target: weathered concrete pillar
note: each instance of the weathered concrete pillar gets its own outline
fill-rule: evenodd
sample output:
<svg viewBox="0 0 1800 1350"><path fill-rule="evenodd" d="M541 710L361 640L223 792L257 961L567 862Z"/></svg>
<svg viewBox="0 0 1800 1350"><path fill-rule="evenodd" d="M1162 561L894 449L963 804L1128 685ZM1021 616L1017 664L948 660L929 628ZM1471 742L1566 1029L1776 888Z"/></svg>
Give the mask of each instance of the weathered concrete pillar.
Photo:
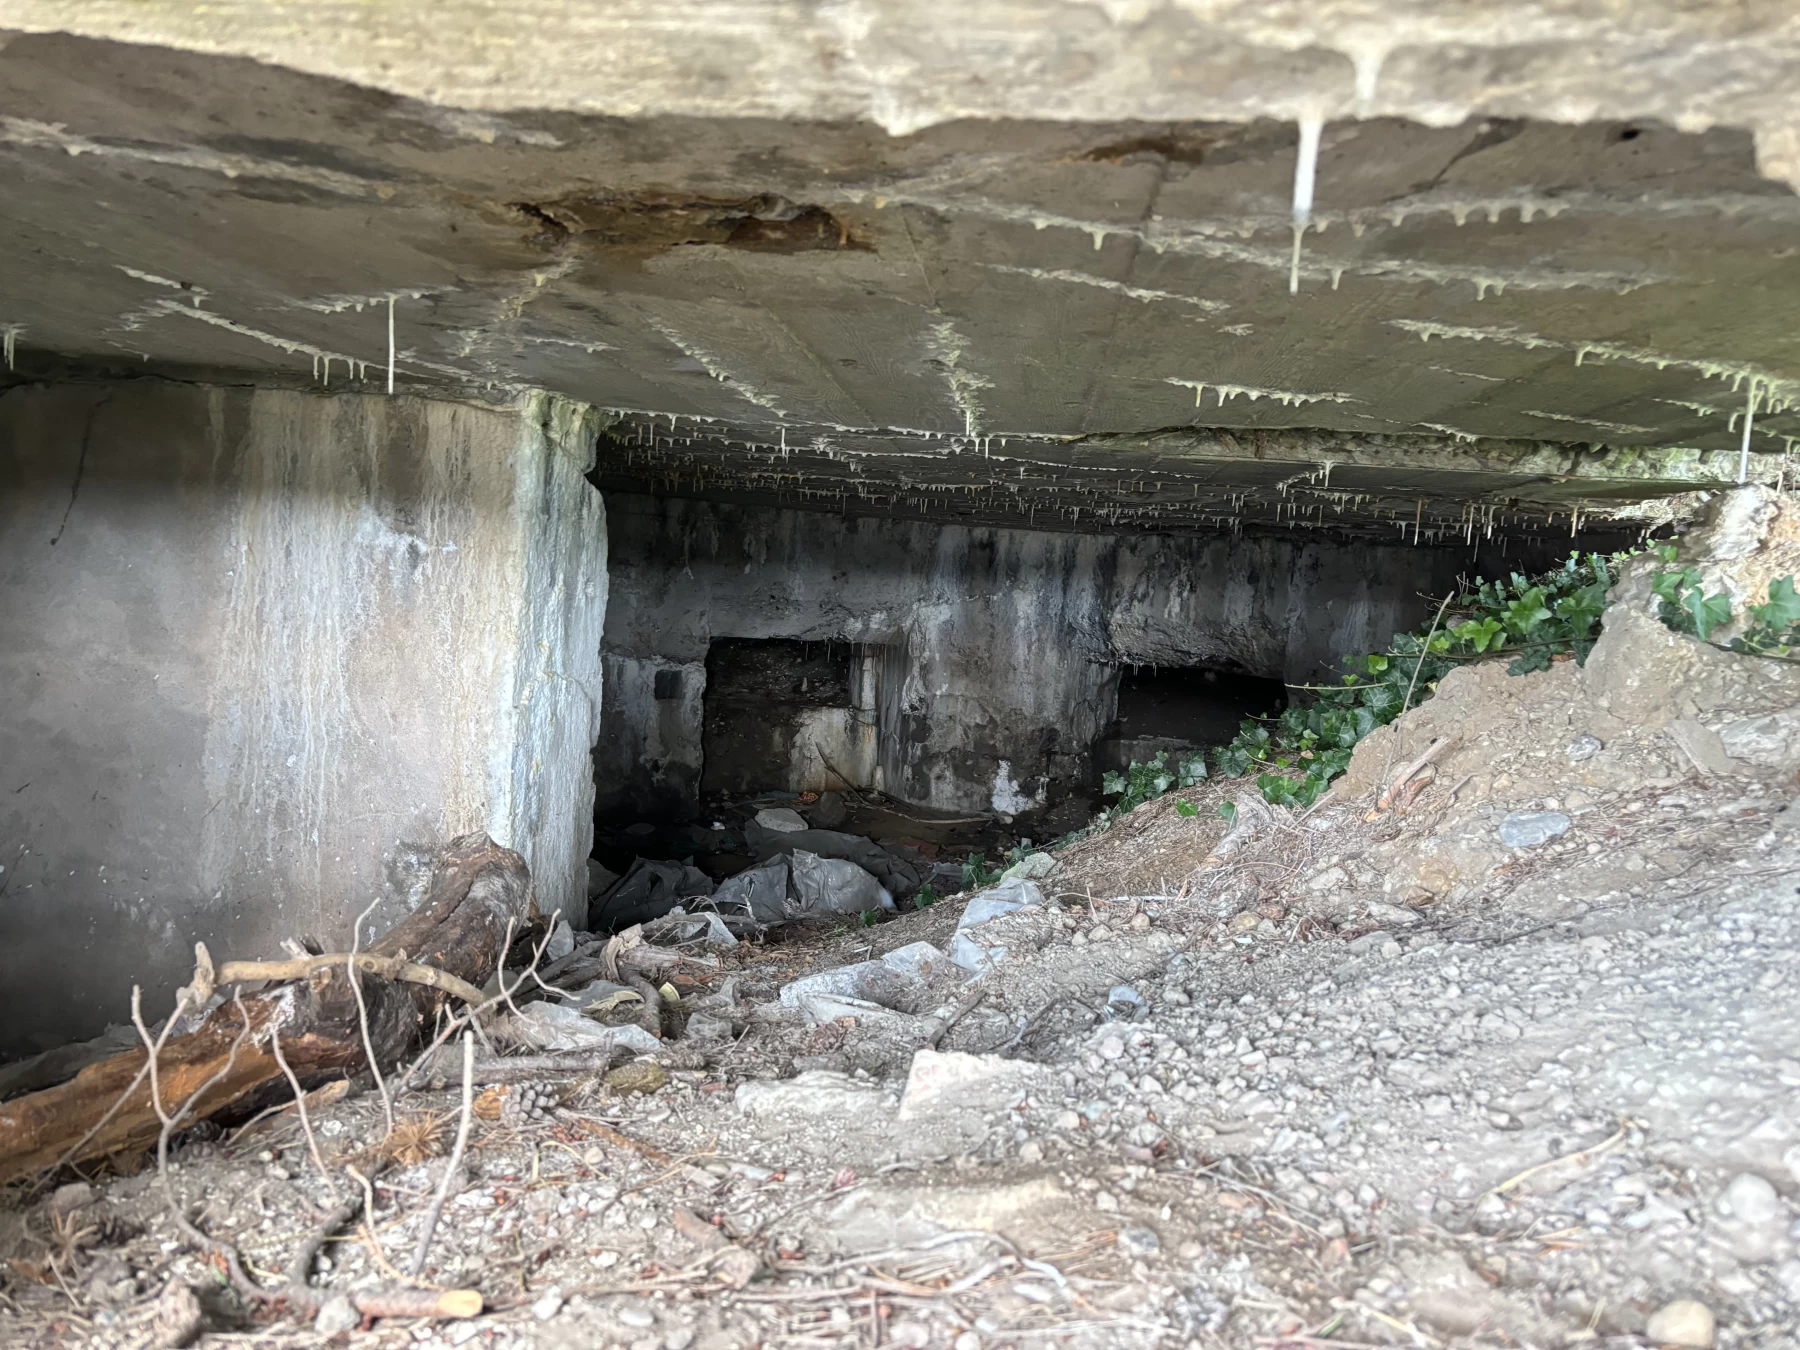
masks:
<svg viewBox="0 0 1800 1350"><path fill-rule="evenodd" d="M144 383L18 388L0 396L0 882L0 1054L27 1051L123 1018L132 982L158 991L186 976L195 939L222 955L274 955L280 938L309 932L343 944L356 914L382 896L370 926L380 931L407 902L412 860L446 838L479 827L526 855L542 909L569 908L584 892L593 787L589 755L598 723L600 638L606 599L606 532L600 497L585 480L595 438L590 409L538 396L504 410L417 399Z"/></svg>

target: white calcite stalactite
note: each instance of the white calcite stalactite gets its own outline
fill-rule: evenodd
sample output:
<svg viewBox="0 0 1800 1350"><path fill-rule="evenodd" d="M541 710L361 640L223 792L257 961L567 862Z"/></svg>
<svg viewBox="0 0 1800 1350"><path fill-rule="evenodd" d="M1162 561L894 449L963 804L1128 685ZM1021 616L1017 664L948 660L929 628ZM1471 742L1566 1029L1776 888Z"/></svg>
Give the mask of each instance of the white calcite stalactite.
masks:
<svg viewBox="0 0 1800 1350"><path fill-rule="evenodd" d="M1299 271L1303 235L1311 220L1319 146L1324 120L1319 114L1309 113L1299 120L1299 139L1292 199L1293 247L1289 283L1290 294L1298 293Z"/></svg>
<svg viewBox="0 0 1800 1350"><path fill-rule="evenodd" d="M1748 482L1750 445L1757 395L1757 382L1753 378L1749 383L1749 388L1746 406L1743 416L1743 425L1738 482L1742 484Z"/></svg>

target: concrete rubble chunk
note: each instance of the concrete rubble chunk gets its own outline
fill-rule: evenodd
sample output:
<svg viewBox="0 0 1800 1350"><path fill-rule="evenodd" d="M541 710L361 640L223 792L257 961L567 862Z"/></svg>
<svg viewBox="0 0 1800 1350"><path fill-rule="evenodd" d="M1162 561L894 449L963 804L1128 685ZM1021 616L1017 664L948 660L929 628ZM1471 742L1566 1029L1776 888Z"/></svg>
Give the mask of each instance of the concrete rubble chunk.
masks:
<svg viewBox="0 0 1800 1350"><path fill-rule="evenodd" d="M795 833L807 831L810 827L806 819L797 812L789 808L765 808L757 811L755 815L756 823L766 829L783 833Z"/></svg>
<svg viewBox="0 0 1800 1350"><path fill-rule="evenodd" d="M1501 821L1498 832L1502 843L1512 848L1522 848L1540 845L1567 832L1572 824L1571 818L1560 811L1518 811L1508 813Z"/></svg>
<svg viewBox="0 0 1800 1350"><path fill-rule="evenodd" d="M740 1113L754 1117L833 1117L855 1120L871 1120L871 1114L892 1109L894 1099L880 1087L834 1071L814 1069L804 1072L789 1080L746 1082L738 1087L734 1100Z"/></svg>
<svg viewBox="0 0 1800 1350"><path fill-rule="evenodd" d="M1055 872L1058 866L1057 860L1050 854L1043 852L1035 852L1028 855L1006 869L1001 876L1002 882L1014 879L1038 880L1049 876Z"/></svg>
<svg viewBox="0 0 1800 1350"><path fill-rule="evenodd" d="M1601 739L1589 734L1582 734L1571 741L1566 751L1567 758L1574 763L1584 762L1595 757L1604 747Z"/></svg>
<svg viewBox="0 0 1800 1350"><path fill-rule="evenodd" d="M1740 1173L1729 1182L1720 1197L1720 1207L1724 1212L1747 1224L1758 1225L1770 1223L1781 1216L1781 1204L1779 1196L1773 1185L1765 1178L1754 1173Z"/></svg>
<svg viewBox="0 0 1800 1350"><path fill-rule="evenodd" d="M1650 1316L1645 1326L1645 1336L1652 1344L1681 1347L1685 1350L1707 1350L1714 1345L1715 1317L1708 1305L1695 1300L1679 1300L1663 1306Z"/></svg>
<svg viewBox="0 0 1800 1350"><path fill-rule="evenodd" d="M1055 1080L1045 1066L995 1055L921 1049L914 1054L896 1120L909 1127L902 1135L904 1148L923 1155L974 1148L996 1125L1006 1122L1009 1112L1035 1091L1047 1089Z"/></svg>

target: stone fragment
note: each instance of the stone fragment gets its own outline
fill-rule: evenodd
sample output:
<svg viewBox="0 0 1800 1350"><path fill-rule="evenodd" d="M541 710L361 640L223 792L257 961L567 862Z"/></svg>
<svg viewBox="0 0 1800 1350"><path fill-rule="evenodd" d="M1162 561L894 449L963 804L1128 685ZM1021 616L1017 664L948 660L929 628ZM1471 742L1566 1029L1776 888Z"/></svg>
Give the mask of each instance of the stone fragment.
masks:
<svg viewBox="0 0 1800 1350"><path fill-rule="evenodd" d="M610 1070L605 1077L605 1084L610 1091L618 1095L655 1093L667 1083L667 1074L661 1065L652 1060L637 1060Z"/></svg>
<svg viewBox="0 0 1800 1350"><path fill-rule="evenodd" d="M1566 753L1569 760L1578 763L1592 759L1604 748L1603 741L1590 734L1583 734L1576 737L1567 748Z"/></svg>
<svg viewBox="0 0 1800 1350"><path fill-rule="evenodd" d="M1261 921L1261 917L1255 910L1247 910L1233 916L1227 925L1228 932L1235 934L1245 934L1254 931Z"/></svg>
<svg viewBox="0 0 1800 1350"><path fill-rule="evenodd" d="M1509 812L1500 823L1499 834L1502 843L1511 848L1524 848L1539 845L1568 831L1572 823L1570 816L1556 811Z"/></svg>
<svg viewBox="0 0 1800 1350"><path fill-rule="evenodd" d="M1769 1223L1779 1217L1781 1210L1779 1197L1773 1185L1762 1176L1752 1173L1740 1173L1731 1180L1720 1197L1720 1206L1730 1215L1748 1224L1759 1225Z"/></svg>
<svg viewBox="0 0 1800 1350"><path fill-rule="evenodd" d="M530 1309L533 1318L540 1321L548 1321L555 1317L562 1309L564 1302L560 1289L552 1288L532 1303Z"/></svg>
<svg viewBox="0 0 1800 1350"><path fill-rule="evenodd" d="M321 1306L315 1318L314 1331L322 1337L335 1336L353 1329L361 1324L361 1315L346 1295L340 1294L331 1297Z"/></svg>
<svg viewBox="0 0 1800 1350"><path fill-rule="evenodd" d="M892 1109L892 1099L875 1087L857 1082L847 1075L826 1070L809 1070L788 1081L753 1081L742 1084L736 1091L735 1102L741 1114L759 1117L793 1116L800 1117L832 1117L865 1121L878 1118L881 1113Z"/></svg>
<svg viewBox="0 0 1800 1350"><path fill-rule="evenodd" d="M160 1295L155 1306L152 1333L153 1344L161 1350L177 1350L189 1344L200 1331L204 1320L203 1309L191 1287L178 1278L171 1278Z"/></svg>
<svg viewBox="0 0 1800 1350"><path fill-rule="evenodd" d="M1127 1256L1135 1258L1146 1258L1154 1255L1160 1251L1160 1237L1152 1228L1138 1226L1120 1228L1115 1241L1120 1251Z"/></svg>
<svg viewBox="0 0 1800 1350"><path fill-rule="evenodd" d="M1652 1344L1692 1348L1696 1350L1710 1350L1714 1343L1715 1321L1712 1311L1704 1304L1694 1300L1680 1300L1666 1305L1650 1316L1645 1327L1645 1336Z"/></svg>
<svg viewBox="0 0 1800 1350"><path fill-rule="evenodd" d="M788 808L765 808L758 811L755 816L756 823L766 829L784 833L795 833L804 831L809 828L808 822L797 812Z"/></svg>
<svg viewBox="0 0 1800 1350"><path fill-rule="evenodd" d="M91 1185L82 1181L74 1181L57 1187L50 1197L49 1206L52 1212L62 1216L66 1216L91 1203L95 1198L96 1193Z"/></svg>
<svg viewBox="0 0 1800 1350"><path fill-rule="evenodd" d="M897 1118L903 1122L948 1111L1006 1111L1024 1097L1029 1089L1043 1079L1045 1070L1037 1064L995 1056L921 1049L913 1057Z"/></svg>
<svg viewBox="0 0 1800 1350"><path fill-rule="evenodd" d="M1374 922L1385 925L1408 926L1420 922L1422 916L1415 910L1407 907L1378 901L1368 903L1365 907L1367 917Z"/></svg>

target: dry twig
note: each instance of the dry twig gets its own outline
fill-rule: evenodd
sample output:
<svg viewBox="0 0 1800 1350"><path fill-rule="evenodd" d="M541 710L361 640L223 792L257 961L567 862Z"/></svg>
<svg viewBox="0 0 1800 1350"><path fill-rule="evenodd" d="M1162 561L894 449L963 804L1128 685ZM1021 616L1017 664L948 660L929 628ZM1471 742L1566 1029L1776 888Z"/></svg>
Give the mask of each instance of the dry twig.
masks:
<svg viewBox="0 0 1800 1350"><path fill-rule="evenodd" d="M352 964L356 969L392 980L421 984L447 993L474 1007L489 1001L480 989L449 972L397 958L369 953L336 953L284 961L234 961L225 963L217 972L217 983L291 980L304 978L320 970Z"/></svg>
<svg viewBox="0 0 1800 1350"><path fill-rule="evenodd" d="M409 1269L409 1275L415 1279L422 1273L435 1230L461 1166L472 1122L474 1041L471 1035L466 1031L463 1036L463 1074L461 1115L452 1153L446 1163L441 1181L425 1220Z"/></svg>
<svg viewBox="0 0 1800 1350"><path fill-rule="evenodd" d="M297 1077L287 1062L281 1048L278 1029L271 1025L271 1049L278 1065L287 1079L294 1093L294 1105L314 1163L334 1199L338 1199L338 1191L323 1160L310 1120L306 1105L306 1095Z"/></svg>
<svg viewBox="0 0 1800 1350"><path fill-rule="evenodd" d="M380 901L377 897L356 919L353 926L351 953L346 963L347 978L356 1001L361 1034L370 1069L382 1101L387 1133L391 1134L396 1126L391 1095L388 1090L374 1047L368 1017L366 1002L363 996L356 961L361 938L361 926Z"/></svg>

